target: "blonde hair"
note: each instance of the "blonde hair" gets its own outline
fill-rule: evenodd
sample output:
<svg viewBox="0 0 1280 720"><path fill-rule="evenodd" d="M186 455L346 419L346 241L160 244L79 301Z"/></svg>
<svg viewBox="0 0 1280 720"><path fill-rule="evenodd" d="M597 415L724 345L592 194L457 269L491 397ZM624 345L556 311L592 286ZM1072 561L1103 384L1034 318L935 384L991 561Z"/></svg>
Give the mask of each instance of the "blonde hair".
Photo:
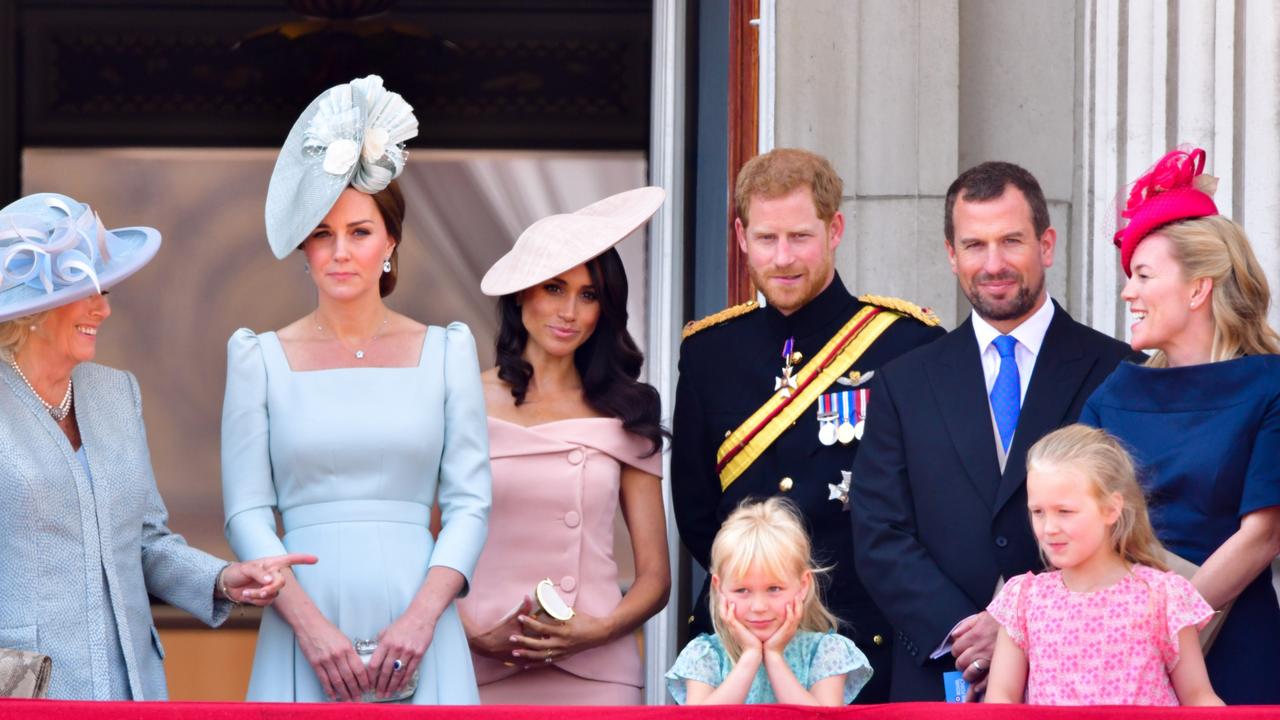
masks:
<svg viewBox="0 0 1280 720"><path fill-rule="evenodd" d="M1268 281L1242 227L1221 214L1174 223L1154 231L1170 241L1173 257L1188 280L1207 278L1212 279L1211 306L1214 328L1211 360L1217 362L1252 355L1280 353L1280 335L1266 323L1270 297ZM1153 367L1166 367L1169 359L1158 350L1146 364Z"/></svg>
<svg viewBox="0 0 1280 720"><path fill-rule="evenodd" d="M1103 430L1080 424L1073 424L1050 433L1033 445L1027 455L1028 474L1034 471L1043 472L1050 468L1069 468L1082 474L1090 481L1095 499L1101 504L1109 504L1112 493L1119 494L1122 500L1119 517L1110 530L1112 545L1118 554L1128 562L1147 566L1163 571L1168 570L1163 547L1157 538L1150 521L1143 491L1137 480L1134 462L1128 452L1116 438ZM1049 565L1041 547L1041 558Z"/></svg>
<svg viewBox="0 0 1280 720"><path fill-rule="evenodd" d="M832 631L838 629L839 621L822 603L819 580L829 569L816 567L811 559L811 544L798 511L792 503L781 498L772 498L762 501L745 500L726 519L716 536L711 549L711 573L722 582L727 578L742 577L754 566L778 578L802 578L806 570L812 574L811 586L804 600L799 630L821 632ZM722 624L719 616L720 596L716 583L712 583L710 593L710 613L715 631L733 662L738 660L742 649L733 636Z"/></svg>
<svg viewBox="0 0 1280 720"><path fill-rule="evenodd" d="M41 323L50 312L46 310L0 323L0 361L11 364L16 356L30 336L32 327Z"/></svg>

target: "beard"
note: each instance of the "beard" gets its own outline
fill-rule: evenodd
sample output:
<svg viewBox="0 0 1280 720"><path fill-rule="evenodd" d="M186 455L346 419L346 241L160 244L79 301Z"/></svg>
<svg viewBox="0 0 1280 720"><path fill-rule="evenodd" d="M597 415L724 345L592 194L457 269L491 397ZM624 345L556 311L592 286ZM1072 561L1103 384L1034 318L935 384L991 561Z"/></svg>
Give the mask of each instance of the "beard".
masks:
<svg viewBox="0 0 1280 720"><path fill-rule="evenodd" d="M965 296L979 316L988 321L1005 321L1025 317L1034 309L1044 289L1044 278L1042 274L1035 286L1028 285L1022 275L1012 271L996 274L978 273L968 287L962 287ZM980 283L993 281L1017 281L1017 290L1012 296L1002 299L996 299L985 295L978 288Z"/></svg>
<svg viewBox="0 0 1280 720"><path fill-rule="evenodd" d="M776 308L785 315L801 309L821 293L833 277L834 263L830 262L816 268L801 269L802 281L796 286L784 289L768 282L769 274L758 270L748 265L748 274L755 288L763 294L768 305Z"/></svg>

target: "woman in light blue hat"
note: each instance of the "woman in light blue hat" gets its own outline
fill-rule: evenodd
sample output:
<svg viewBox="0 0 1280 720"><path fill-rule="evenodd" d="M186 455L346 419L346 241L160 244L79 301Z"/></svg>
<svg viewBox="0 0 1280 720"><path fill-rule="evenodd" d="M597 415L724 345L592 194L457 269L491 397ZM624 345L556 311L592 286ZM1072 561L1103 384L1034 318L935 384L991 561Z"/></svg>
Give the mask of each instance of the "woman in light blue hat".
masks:
<svg viewBox="0 0 1280 720"><path fill-rule="evenodd" d="M132 374L93 363L98 336L112 312L106 292L147 263L160 247L160 233L145 226L107 230L94 211L70 197L47 193L27 196L0 210L0 459L0 648L36 653L53 659L46 695L58 699L165 700L164 654L150 611L149 593L215 626L225 620L233 603L270 604L286 581L288 564L315 562L313 557L294 555L230 564L193 548L167 527L167 513L152 474L137 382Z"/></svg>
<svg viewBox="0 0 1280 720"><path fill-rule="evenodd" d="M466 637L453 601L465 592L487 533L490 490L486 421L474 341L465 324L430 328L388 309L383 300L394 288L405 202L393 180L404 167L403 143L417 134L417 122L409 105L372 75L330 89L310 104L289 133L271 178L266 205L267 239L277 259L302 250L305 271L317 288L317 308L276 332L237 331L228 343L228 374L223 415L222 467L227 538L240 557L286 550L319 554L325 562L299 571L276 605L264 614L247 699L258 701L398 700L421 704L474 704L478 698ZM439 503L443 526L436 539L428 528L432 505ZM283 538L277 534L275 509L283 521Z"/></svg>

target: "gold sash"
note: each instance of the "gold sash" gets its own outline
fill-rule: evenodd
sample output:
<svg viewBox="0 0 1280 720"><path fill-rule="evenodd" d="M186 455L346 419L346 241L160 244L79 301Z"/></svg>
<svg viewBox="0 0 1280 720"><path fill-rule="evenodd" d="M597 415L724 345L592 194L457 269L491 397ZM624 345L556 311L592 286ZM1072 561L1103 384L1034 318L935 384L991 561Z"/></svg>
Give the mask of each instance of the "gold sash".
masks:
<svg viewBox="0 0 1280 720"><path fill-rule="evenodd" d="M780 389L726 438L718 450L716 466L722 490L727 489L787 429L797 420L838 377L842 376L888 327L901 316L895 312L869 305L858 312L796 375L797 386L788 397Z"/></svg>

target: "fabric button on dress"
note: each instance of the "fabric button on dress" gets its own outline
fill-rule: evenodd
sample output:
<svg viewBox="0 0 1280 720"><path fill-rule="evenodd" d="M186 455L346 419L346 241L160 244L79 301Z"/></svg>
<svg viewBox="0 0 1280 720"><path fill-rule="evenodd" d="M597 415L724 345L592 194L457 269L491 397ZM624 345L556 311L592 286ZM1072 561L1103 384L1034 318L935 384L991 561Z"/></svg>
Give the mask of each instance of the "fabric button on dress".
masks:
<svg viewBox="0 0 1280 720"><path fill-rule="evenodd" d="M584 459L584 454L582 450L574 448L567 455L567 459L569 463L574 465L581 464Z"/></svg>
<svg viewBox="0 0 1280 720"><path fill-rule="evenodd" d="M571 510L564 515L564 522L568 528L575 528L580 524L581 518L578 512Z"/></svg>
<svg viewBox="0 0 1280 720"><path fill-rule="evenodd" d="M566 592L573 592L576 587L576 579L572 576L565 576L560 580L559 585L562 590Z"/></svg>
<svg viewBox="0 0 1280 720"><path fill-rule="evenodd" d="M996 546L1000 548L1005 548L1008 544L1008 539L1004 536L997 536L995 540Z"/></svg>

